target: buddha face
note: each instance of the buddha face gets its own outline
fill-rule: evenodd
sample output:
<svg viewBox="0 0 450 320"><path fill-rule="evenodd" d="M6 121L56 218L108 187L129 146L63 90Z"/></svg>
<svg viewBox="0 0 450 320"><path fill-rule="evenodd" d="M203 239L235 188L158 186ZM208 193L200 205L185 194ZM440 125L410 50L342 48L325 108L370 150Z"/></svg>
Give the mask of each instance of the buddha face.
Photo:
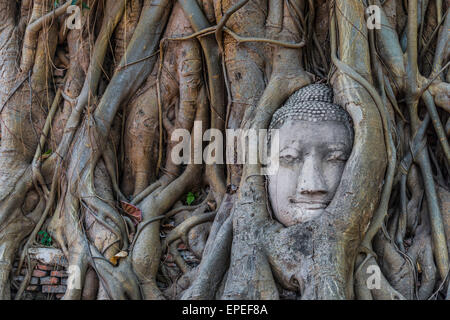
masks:
<svg viewBox="0 0 450 320"><path fill-rule="evenodd" d="M348 128L340 121L321 121L315 122L299 120L287 120L279 129L279 169L274 175L268 176L268 185L270 201L276 218L281 223L287 227L313 219L322 214L333 198L339 185L344 168L352 149L352 138Z"/></svg>

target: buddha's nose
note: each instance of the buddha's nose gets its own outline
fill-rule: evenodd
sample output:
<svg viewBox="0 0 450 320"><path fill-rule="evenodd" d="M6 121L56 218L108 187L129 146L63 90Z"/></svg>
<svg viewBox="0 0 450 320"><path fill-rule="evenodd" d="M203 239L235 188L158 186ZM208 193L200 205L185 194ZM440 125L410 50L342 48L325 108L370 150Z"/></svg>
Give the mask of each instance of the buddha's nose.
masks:
<svg viewBox="0 0 450 320"><path fill-rule="evenodd" d="M298 180L297 187L297 192L301 195L326 195L328 192L328 188L324 178L320 160L317 155L312 155L305 158Z"/></svg>

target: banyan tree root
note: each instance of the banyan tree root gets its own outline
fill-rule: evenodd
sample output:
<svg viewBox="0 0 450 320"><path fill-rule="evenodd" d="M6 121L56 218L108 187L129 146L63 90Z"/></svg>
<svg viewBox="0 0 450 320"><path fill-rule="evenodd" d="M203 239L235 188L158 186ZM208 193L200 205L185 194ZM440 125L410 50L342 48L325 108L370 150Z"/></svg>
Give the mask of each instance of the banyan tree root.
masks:
<svg viewBox="0 0 450 320"><path fill-rule="evenodd" d="M152 299L163 298L162 295L156 285L155 279L158 269L161 252L161 245L159 237L159 220L145 226L146 220L150 220L167 212L180 197L199 182L196 178L202 172L202 166L195 164L189 164L181 175L167 185L167 186L155 191L145 198L138 206L142 209L143 219L142 225L146 227L139 234L139 238L136 238L131 257L134 269L140 279L144 297L146 299ZM208 128L207 103L204 87L201 87L198 97L197 107L195 120L202 122L202 128Z"/></svg>
<svg viewBox="0 0 450 320"><path fill-rule="evenodd" d="M72 154L80 154L80 158L74 158L69 167L67 174L69 178L69 189L62 201L63 205L57 205L63 214L56 217L53 228L57 240L66 240L61 245L68 250L69 259L81 271L72 277L65 298L70 299L81 297L81 290L71 284L84 282L84 274L87 269L89 257L91 257L91 266L98 272L92 257L85 234L79 223L79 214L84 211L84 216L92 215L96 221L92 223L102 222L103 229L111 230L105 234L113 233L118 239L123 239L119 242L125 250L128 239L125 235L126 228L122 219L112 204L105 203L105 194L97 194L96 188L106 189L109 181L105 181L106 185L101 183L102 175L94 175L94 171L98 171L100 163L98 161L101 150L91 141L99 141L95 119L89 119L81 126L88 132L88 136L82 134L74 137L78 140L74 145ZM188 86L186 98L181 99L180 124L176 123L176 127L187 128L193 124L182 122L190 118L189 114L192 114L192 104L197 102L196 96L190 96L189 86L200 87L197 80L188 78L199 72L198 67L180 64L180 74L185 77ZM109 257L118 251L111 244L117 242L112 238L109 243L104 243L102 247L114 251L109 254L102 253ZM92 148L97 152L93 154L87 153L81 150L83 144L91 143ZM74 112L79 112L85 102L79 98ZM188 180L192 180L196 175L196 170L187 170ZM88 73L87 83L92 84L92 79L96 77L95 73ZM205 103L206 96L204 90L199 99ZM69 119L66 126L76 124L75 120ZM105 286L99 273L101 289ZM67 145L71 138L63 140L63 145ZM95 232L95 225L92 232L101 237L101 232ZM111 292L104 287L103 291L108 290L107 295L111 298ZM94 55L98 55L98 50L102 50L100 45L97 52L94 48ZM187 47L185 52L192 53L191 48ZM185 189L191 182L185 181ZM58 228L63 228L63 237ZM113 226L109 225L109 221L113 222ZM108 202L112 202L111 195ZM73 190L74 185L79 186ZM203 128L207 128L206 122ZM58 222L58 220L66 222L64 223ZM73 136L72 132L67 134ZM64 216L64 220L59 219Z"/></svg>
<svg viewBox="0 0 450 320"><path fill-rule="evenodd" d="M1 44L1 51L0 65L2 76L1 91L6 90L0 100L2 138L0 150L1 178L2 184L0 202L1 254L0 299L9 298L9 278L12 265L19 244L33 229L45 205L44 199L35 196L39 192L31 191L33 184L33 172L30 165L36 150L41 134L40 130L44 125L46 116L45 109L51 106L53 99L53 93L47 90L47 83L50 74L49 59L54 54L56 47L56 27L47 25L37 29L34 55L30 59L35 62L33 70L28 70L17 75L17 71L20 66L16 64L19 51L18 27L14 18L16 7L15 2L5 1L0 4L1 19L5 22L0 38ZM33 12L33 18L38 19L49 11L47 6L42 6L43 2L38 1ZM28 210L23 213L22 208L24 203L28 203Z"/></svg>
<svg viewBox="0 0 450 320"><path fill-rule="evenodd" d="M449 123L448 2L438 1L312 1L182 0L80 1L82 28L70 30L65 26L66 10L72 1L35 0L19 2L9 0L0 2L0 74L1 147L0 158L0 298L9 298L9 280L12 264L23 240L22 262L38 231L45 227L69 260L69 281L65 299L143 299L282 298L286 290L303 299L331 298L386 299L435 299L448 291L448 228L444 202L438 198L448 186L450 149L448 142ZM335 198L322 219L286 229L272 219L260 166L208 164L183 166L173 162L171 155L178 141L170 141L176 129L193 130L195 120L202 121L202 129L266 129L273 113L291 93L315 80L326 81L327 74L335 93L335 100L349 111L355 125L355 145ZM160 221L186 208L176 206L185 194L197 187L208 189L207 201L194 208L194 214L174 229L163 242L160 238ZM191 247L190 236L214 218L206 244L190 248L203 261L193 270L177 252L180 241ZM162 294L158 284L161 254L167 248L184 274ZM382 29L367 30L365 6L373 4L381 6ZM381 269L381 289L368 289L369 270ZM133 216L123 208L134 208Z"/></svg>
<svg viewBox="0 0 450 320"><path fill-rule="evenodd" d="M124 169L128 177L123 183L123 188L126 194L138 195L151 183L155 182L158 159L158 152L163 152L159 146L162 133L159 126L159 119L160 113L169 137L168 146L166 152L167 161L164 170L168 174L161 181L161 185L165 185L180 173L177 165L171 162L171 152L175 142L170 141L171 134L174 130L179 129L190 131L193 125L198 92L202 82L202 73L200 49L197 43L191 40L179 42L168 42L168 46L162 48L165 53L161 53L163 61L155 65L152 74L131 105L127 120L124 139L125 163ZM169 20L164 38L191 33L192 29L179 5L175 5L173 13Z"/></svg>
<svg viewBox="0 0 450 320"><path fill-rule="evenodd" d="M188 285L181 289L180 297L183 299L197 299L197 300L214 298L217 290L221 283L228 266L231 247L232 233L232 219L230 215L236 195L231 196L227 194L223 200L218 210L212 226L210 230L208 239L202 254L202 259L200 265L189 274L185 275Z"/></svg>

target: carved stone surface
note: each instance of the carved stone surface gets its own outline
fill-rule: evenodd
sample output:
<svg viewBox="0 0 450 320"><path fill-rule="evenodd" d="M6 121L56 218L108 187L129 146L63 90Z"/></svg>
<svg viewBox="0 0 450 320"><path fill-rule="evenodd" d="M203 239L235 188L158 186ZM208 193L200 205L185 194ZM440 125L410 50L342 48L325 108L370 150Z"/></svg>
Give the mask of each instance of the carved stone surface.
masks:
<svg viewBox="0 0 450 320"><path fill-rule="evenodd" d="M350 117L344 109L337 105L332 103L333 99L332 89L325 85L319 84L314 84L299 90L289 98L285 104L274 115L270 127L272 129L279 129L279 143L280 157L279 168L276 174L268 177L268 185L270 200L275 216L283 225L288 226L307 221L320 215L332 200L340 181L347 160L351 152L353 140L353 131Z"/></svg>

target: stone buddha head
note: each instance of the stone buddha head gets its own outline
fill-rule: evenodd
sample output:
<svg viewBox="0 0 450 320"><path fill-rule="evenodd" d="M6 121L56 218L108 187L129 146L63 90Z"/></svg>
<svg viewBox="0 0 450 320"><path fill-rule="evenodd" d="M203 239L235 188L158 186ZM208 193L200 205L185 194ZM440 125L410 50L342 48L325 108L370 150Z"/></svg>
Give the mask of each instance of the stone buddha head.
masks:
<svg viewBox="0 0 450 320"><path fill-rule="evenodd" d="M277 220L287 227L314 219L322 214L333 198L340 183L341 177L353 146L353 129L351 117L342 107L333 103L333 90L325 84L312 84L301 89L294 93L274 115L271 121L270 129L279 129L279 163L278 170L268 177L268 188L271 205Z"/></svg>

